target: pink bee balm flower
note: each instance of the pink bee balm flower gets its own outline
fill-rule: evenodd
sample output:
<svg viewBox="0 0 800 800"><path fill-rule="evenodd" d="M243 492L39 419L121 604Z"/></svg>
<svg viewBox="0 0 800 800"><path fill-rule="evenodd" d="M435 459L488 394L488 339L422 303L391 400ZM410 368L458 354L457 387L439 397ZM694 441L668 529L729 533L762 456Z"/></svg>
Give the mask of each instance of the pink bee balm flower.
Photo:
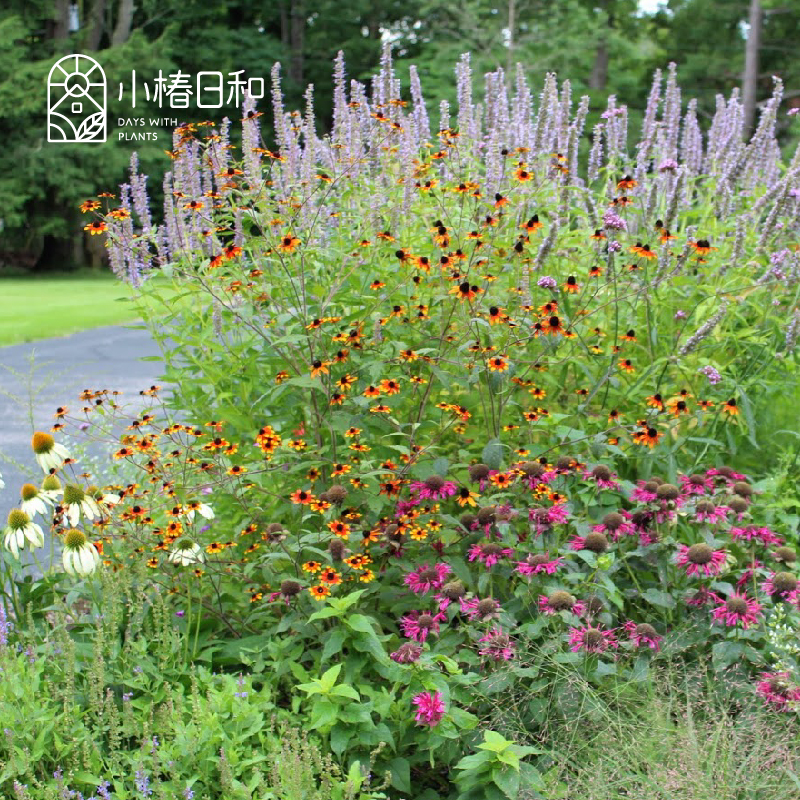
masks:
<svg viewBox="0 0 800 800"><path fill-rule="evenodd" d="M413 663L417 661L423 652L422 647L411 642L406 642L398 648L398 650L390 654L390 658L396 662L402 664Z"/></svg>
<svg viewBox="0 0 800 800"><path fill-rule="evenodd" d="M483 657L488 657L495 661L505 660L506 661L510 660L514 657L515 649L514 643L509 636L500 629L495 627L488 633L479 639L479 643L484 643L483 647L479 647L479 654Z"/></svg>
<svg viewBox="0 0 800 800"><path fill-rule="evenodd" d="M659 484L654 481L639 480L635 489L631 492L630 499L633 501L648 503L655 501L657 498L656 491Z"/></svg>
<svg viewBox="0 0 800 800"><path fill-rule="evenodd" d="M717 575L724 569L728 553L724 550L714 550L708 545L704 543L699 543L691 546L679 545L679 551L676 561L677 565L685 568L687 576L704 574L706 576Z"/></svg>
<svg viewBox="0 0 800 800"><path fill-rule="evenodd" d="M622 513L618 512L610 512L605 515L601 523L592 527L593 531L605 534L613 541L617 541L622 535L630 535L636 533L635 526L626 520Z"/></svg>
<svg viewBox="0 0 800 800"><path fill-rule="evenodd" d="M657 652L660 650L660 642L662 638L650 624L646 623L636 623L632 621L628 621L622 626L629 634L630 640L635 647L648 647Z"/></svg>
<svg viewBox="0 0 800 800"><path fill-rule="evenodd" d="M735 592L726 599L717 597L719 605L713 610L712 615L715 621L721 622L730 627L740 626L742 629L746 629L757 622L761 614L762 606L758 601L738 592Z"/></svg>
<svg viewBox="0 0 800 800"><path fill-rule="evenodd" d="M717 479L719 481L724 484L731 484L740 481L747 481L747 476L746 475L739 473L728 467L725 466L717 468L712 468L706 471L706 476Z"/></svg>
<svg viewBox="0 0 800 800"><path fill-rule="evenodd" d="M500 614L502 610L498 601L492 598L486 598L481 600L477 598L471 598L469 599L460 599L461 611L467 615L470 622L474 620L483 621L495 618Z"/></svg>
<svg viewBox="0 0 800 800"><path fill-rule="evenodd" d="M412 701L417 707L415 718L416 723L421 726L436 727L447 712L443 700L443 695L438 691L433 693L429 692L424 692L414 697Z"/></svg>
<svg viewBox="0 0 800 800"><path fill-rule="evenodd" d="M792 711L792 704L800 702L800 687L794 686L790 683L790 676L788 672L779 672L777 673L761 673L761 679L756 686L756 692L764 698L765 702L776 710L783 711Z"/></svg>
<svg viewBox="0 0 800 800"><path fill-rule="evenodd" d="M514 554L514 550L503 546L497 543L488 542L474 545L470 548L468 558L470 562L477 560L481 561L487 568L490 568L499 562L501 558L508 558Z"/></svg>
<svg viewBox="0 0 800 800"><path fill-rule="evenodd" d="M404 582L414 593L423 594L433 589L441 589L445 582L447 577L452 571L449 565L442 563L437 563L430 567L427 563L405 576Z"/></svg>
<svg viewBox="0 0 800 800"><path fill-rule="evenodd" d="M725 521L730 510L727 506L716 506L711 502L707 500L699 500L695 507L695 514L694 521L702 523L718 524Z"/></svg>
<svg viewBox="0 0 800 800"><path fill-rule="evenodd" d="M619 489L619 484L616 479L618 478L617 474L613 472L610 468L604 465L598 465L591 470L583 473L584 478L592 480L596 483L598 487L606 489Z"/></svg>
<svg viewBox="0 0 800 800"><path fill-rule="evenodd" d="M580 617L586 609L585 603L576 600L576 598L566 591L562 590L556 590L548 596L540 595L538 603L539 611L546 614L551 615L555 614L561 611L568 611Z"/></svg>
<svg viewBox="0 0 800 800"><path fill-rule="evenodd" d="M421 500L425 500L429 499L436 500L444 499L452 496L456 494L458 488L456 484L436 475L432 475L424 481L413 482L410 486L410 491L415 494Z"/></svg>
<svg viewBox="0 0 800 800"><path fill-rule="evenodd" d="M605 533L594 531L584 536L575 536L568 542L570 549L577 551L584 550L588 550L598 555L600 555L608 550L609 543Z"/></svg>
<svg viewBox="0 0 800 800"><path fill-rule="evenodd" d="M796 600L798 592L798 580L791 572L780 572L774 573L762 584L763 591L774 599L777 598L783 599L793 602Z"/></svg>
<svg viewBox="0 0 800 800"><path fill-rule="evenodd" d="M570 628L569 643L572 652L583 651L587 653L603 653L610 647L616 648L618 645L614 630L604 630L598 627L592 627L587 625L581 628Z"/></svg>
<svg viewBox="0 0 800 800"><path fill-rule="evenodd" d="M766 545L773 544L779 545L783 544L783 539L776 534L767 527L761 526L750 525L743 527L732 527L729 532L730 535L733 540L743 540L749 543L754 540Z"/></svg>
<svg viewBox="0 0 800 800"><path fill-rule="evenodd" d="M432 614L428 612L413 611L400 619L400 626L402 627L404 635L419 642L424 642L430 634L438 635L440 624L446 619L445 614L440 612L436 614Z"/></svg>
<svg viewBox="0 0 800 800"><path fill-rule="evenodd" d="M524 561L517 562L516 570L520 575L529 576L543 573L549 575L555 574L565 559L561 557L552 558L546 553L528 555Z"/></svg>
<svg viewBox="0 0 800 800"><path fill-rule="evenodd" d="M693 474L688 476L684 475L680 476L681 489L685 495L703 495L712 493L714 489L714 483L713 478L699 474Z"/></svg>

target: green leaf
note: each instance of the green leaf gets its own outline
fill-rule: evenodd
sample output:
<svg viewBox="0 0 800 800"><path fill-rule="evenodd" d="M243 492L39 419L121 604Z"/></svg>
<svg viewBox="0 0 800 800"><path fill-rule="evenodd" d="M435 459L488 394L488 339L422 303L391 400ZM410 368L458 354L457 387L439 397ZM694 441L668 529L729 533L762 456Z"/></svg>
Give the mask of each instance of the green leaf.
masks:
<svg viewBox="0 0 800 800"><path fill-rule="evenodd" d="M501 752L509 747L513 742L504 738L502 735L494 731L489 730L484 732L484 741L478 745L479 749L491 751L497 753Z"/></svg>
<svg viewBox="0 0 800 800"><path fill-rule="evenodd" d="M389 767L391 774L391 785L399 791L407 794L411 794L410 766L409 761L405 758L395 758L389 763Z"/></svg>
<svg viewBox="0 0 800 800"><path fill-rule="evenodd" d="M520 775L518 771L514 769L504 768L495 768L492 772L492 780L501 790L509 800L514 800L518 797L520 785Z"/></svg>
<svg viewBox="0 0 800 800"><path fill-rule="evenodd" d="M503 447L499 440L493 439L483 448L481 457L482 461L491 469L499 469L502 463L503 451Z"/></svg>
<svg viewBox="0 0 800 800"><path fill-rule="evenodd" d="M653 587L651 587L642 594L643 599L644 599L651 604L663 608L672 609L676 607L676 602L674 598L670 593L659 590Z"/></svg>

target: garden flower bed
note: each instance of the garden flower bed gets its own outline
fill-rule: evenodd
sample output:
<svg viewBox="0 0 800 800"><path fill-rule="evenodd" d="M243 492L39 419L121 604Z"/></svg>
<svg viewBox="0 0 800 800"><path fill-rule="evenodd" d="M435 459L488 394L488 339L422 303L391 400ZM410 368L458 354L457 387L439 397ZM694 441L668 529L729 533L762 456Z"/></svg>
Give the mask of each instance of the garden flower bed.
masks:
<svg viewBox="0 0 800 800"><path fill-rule="evenodd" d="M46 482L26 487L3 535L11 556L60 536L65 570L30 583L17 576L7 614L18 628L20 655L3 639L7 669L42 671L38 657L66 653L64 708L92 734L72 748L63 726L44 729L38 758L11 757L14 743L0 744L6 785L43 781L57 768L64 786L113 787L114 796L299 797L255 750L265 748L280 767L304 757L305 790L333 797L442 799L569 797L581 771L560 754L560 735L583 717L582 703L609 708L671 674L708 676L731 718L793 720L800 694L795 634L798 624L796 434L784 403L798 399L800 152L785 162L774 135L783 93L780 83L746 143L738 97L721 98L708 131L701 130L693 102L684 107L673 67L655 78L639 141L628 144L627 111L612 99L584 149L588 98L573 102L569 85L549 76L535 98L520 68L510 93L502 70L485 76L484 102L475 103L468 56L456 68L459 108L442 103L434 123L414 71L409 92L399 86L388 49L371 89L346 79L343 58L337 59L332 133L315 133L312 89L304 114L283 109L278 68L273 71L271 146L264 142L264 117L249 100L243 109L241 161L232 157L229 122L188 124L176 129L162 224L156 224L135 158L129 182L92 223L107 228L114 271L140 291L144 318L163 345L172 397L144 388L152 402L113 449L116 479L82 476L59 438L75 423L103 427L125 417L124 399L93 387L32 443ZM276 725L313 735L313 746L295 738L281 752ZM23 707L0 697L11 715Z"/></svg>

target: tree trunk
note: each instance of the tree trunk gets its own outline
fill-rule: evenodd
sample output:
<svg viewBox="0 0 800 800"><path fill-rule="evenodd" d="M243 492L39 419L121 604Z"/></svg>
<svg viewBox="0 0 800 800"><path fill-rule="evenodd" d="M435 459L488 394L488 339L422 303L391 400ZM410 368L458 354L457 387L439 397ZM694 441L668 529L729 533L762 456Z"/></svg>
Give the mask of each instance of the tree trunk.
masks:
<svg viewBox="0 0 800 800"><path fill-rule="evenodd" d="M89 13L87 24L88 33L86 42L86 46L89 51L96 51L99 47L104 30L104 26L106 6L106 0L94 0Z"/></svg>
<svg viewBox="0 0 800 800"><path fill-rule="evenodd" d="M58 40L62 40L67 38L69 33L69 0L55 0L55 19L53 31L53 39Z"/></svg>
<svg viewBox="0 0 800 800"><path fill-rule="evenodd" d="M292 0L290 14L290 46L291 50L289 76L296 84L302 85L304 72L304 43L305 21L304 0Z"/></svg>
<svg viewBox="0 0 800 800"><path fill-rule="evenodd" d="M760 47L761 43L762 9L760 0L750 0L749 15L749 28L746 46L742 98L744 113L744 131L747 136L755 125L756 97Z"/></svg>
<svg viewBox="0 0 800 800"><path fill-rule="evenodd" d="M111 45L114 46L124 44L128 39L130 35L135 8L134 4L134 0L121 0L117 21L111 39Z"/></svg>
<svg viewBox="0 0 800 800"><path fill-rule="evenodd" d="M597 45L592 73L589 80L589 88L593 90L605 91L607 82L609 61L609 56L606 39L602 39Z"/></svg>
<svg viewBox="0 0 800 800"><path fill-rule="evenodd" d="M290 31L289 0L282 0L280 7L280 16L281 42L288 50L290 46Z"/></svg>
<svg viewBox="0 0 800 800"><path fill-rule="evenodd" d="M508 49L506 71L507 76L511 76L514 63L515 34L516 20L516 4L515 0L508 0L508 10L507 14L508 30Z"/></svg>

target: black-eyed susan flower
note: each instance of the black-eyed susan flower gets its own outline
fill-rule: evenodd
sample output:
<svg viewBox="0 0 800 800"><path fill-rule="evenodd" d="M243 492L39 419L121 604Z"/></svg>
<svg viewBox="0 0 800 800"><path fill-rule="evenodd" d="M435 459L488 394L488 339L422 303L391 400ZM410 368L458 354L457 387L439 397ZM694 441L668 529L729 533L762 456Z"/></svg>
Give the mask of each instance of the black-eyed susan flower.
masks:
<svg viewBox="0 0 800 800"><path fill-rule="evenodd" d="M730 398L722 407L723 412L730 416L734 416L739 415L740 411L735 398Z"/></svg>
<svg viewBox="0 0 800 800"><path fill-rule="evenodd" d="M99 221L94 221L87 224L83 229L88 232L93 236L101 234L108 230L108 226L105 222Z"/></svg>
<svg viewBox="0 0 800 800"><path fill-rule="evenodd" d="M563 291L570 293L578 293L580 290L580 286L574 276L569 276L566 281L562 286Z"/></svg>
<svg viewBox="0 0 800 800"><path fill-rule="evenodd" d="M325 600L332 593L328 585L320 584L308 588L308 590L314 600L319 601Z"/></svg>
<svg viewBox="0 0 800 800"><path fill-rule="evenodd" d="M490 371L497 372L503 372L508 370L509 366L508 362L504 357L497 356L487 360L487 366Z"/></svg>
<svg viewBox="0 0 800 800"><path fill-rule="evenodd" d="M300 239L293 235L289 234L282 237L278 246L278 248L281 252L288 253L293 253L301 243Z"/></svg>

